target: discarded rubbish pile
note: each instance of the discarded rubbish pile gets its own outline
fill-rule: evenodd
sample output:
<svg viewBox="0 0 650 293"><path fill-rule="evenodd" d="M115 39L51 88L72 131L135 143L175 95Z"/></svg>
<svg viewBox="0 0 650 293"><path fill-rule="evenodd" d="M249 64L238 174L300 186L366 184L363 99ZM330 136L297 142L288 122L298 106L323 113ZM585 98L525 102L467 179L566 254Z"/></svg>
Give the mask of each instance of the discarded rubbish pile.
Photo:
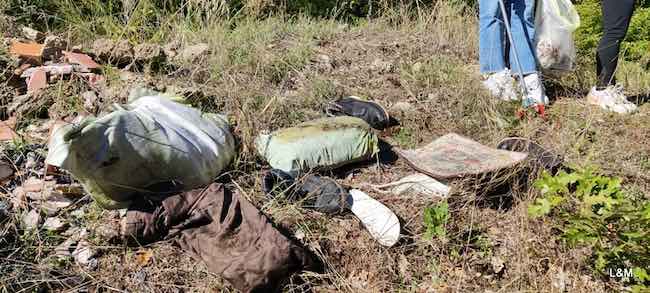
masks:
<svg viewBox="0 0 650 293"><path fill-rule="evenodd" d="M158 96L144 96L102 118L89 118L76 125L67 125L56 130L52 138L46 163L66 169L76 177L100 206L110 209L129 208L122 222L121 234L139 245L165 239L174 239L181 248L197 259L205 262L210 270L231 282L234 287L245 292L265 292L272 289L293 273L306 268L315 268L315 261L306 250L284 236L249 202L218 184L211 184L235 156L235 143L226 120L218 115L207 114Z"/></svg>
<svg viewBox="0 0 650 293"><path fill-rule="evenodd" d="M261 134L256 140L257 151L274 169L267 172L263 179L265 193L274 199L278 194L285 194L289 200L302 200L304 207L309 208L332 215L350 211L355 214L370 233L381 245L390 247L398 242L400 231L400 224L396 215L388 208L359 190L346 190L334 180L309 173L313 171L332 170L353 163L368 160L376 156L379 151L379 140L371 128L384 128L388 125L389 117L383 108L375 103L360 100L354 97L348 97L330 104L327 111L332 117L305 122L294 127L278 130L270 134Z"/></svg>

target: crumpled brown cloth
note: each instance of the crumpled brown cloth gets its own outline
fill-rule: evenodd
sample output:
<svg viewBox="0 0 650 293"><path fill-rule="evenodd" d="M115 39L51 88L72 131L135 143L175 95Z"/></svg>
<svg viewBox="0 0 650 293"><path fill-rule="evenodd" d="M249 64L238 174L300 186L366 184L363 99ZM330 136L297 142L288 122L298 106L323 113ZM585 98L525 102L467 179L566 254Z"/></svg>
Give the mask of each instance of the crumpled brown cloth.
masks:
<svg viewBox="0 0 650 293"><path fill-rule="evenodd" d="M244 292L267 292L277 290L281 282L292 274L313 265L313 260L304 248L296 244L273 227L266 217L249 202L237 194L231 193L220 184L215 183L203 189L195 190L167 197L161 202L144 201L133 205L127 212L126 219L123 223L122 233L138 240L140 244L163 239L173 238L181 248L198 260L205 262L211 272L218 274L231 283L235 288Z"/></svg>

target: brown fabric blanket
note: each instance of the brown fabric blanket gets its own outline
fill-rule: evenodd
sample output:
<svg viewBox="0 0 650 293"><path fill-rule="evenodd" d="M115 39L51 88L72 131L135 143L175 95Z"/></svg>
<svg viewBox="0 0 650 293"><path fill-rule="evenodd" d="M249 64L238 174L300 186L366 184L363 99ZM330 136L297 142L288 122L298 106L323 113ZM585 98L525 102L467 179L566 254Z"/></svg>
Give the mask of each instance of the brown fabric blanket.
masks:
<svg viewBox="0 0 650 293"><path fill-rule="evenodd" d="M267 292L277 290L282 281L294 273L314 265L313 259L306 250L282 234L273 226L266 217L249 202L237 194L231 193L220 184L215 183L205 188L169 196L160 202L150 201L136 203L128 210L122 229L123 234L130 236L141 244L163 239L174 239L179 246L196 259L206 263L210 271L221 276L232 284L235 288L244 292Z"/></svg>

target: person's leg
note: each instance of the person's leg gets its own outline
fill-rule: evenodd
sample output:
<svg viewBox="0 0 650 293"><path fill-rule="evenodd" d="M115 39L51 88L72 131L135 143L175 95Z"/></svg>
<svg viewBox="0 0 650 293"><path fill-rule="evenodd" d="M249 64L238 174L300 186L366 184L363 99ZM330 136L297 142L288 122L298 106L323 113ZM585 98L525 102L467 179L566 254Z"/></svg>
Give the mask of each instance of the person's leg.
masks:
<svg viewBox="0 0 650 293"><path fill-rule="evenodd" d="M505 45L503 21L497 0L479 0L479 60L481 73L486 74L499 72L506 69L505 54Z"/></svg>
<svg viewBox="0 0 650 293"><path fill-rule="evenodd" d="M637 106L626 99L622 87L615 85L615 74L617 66L621 42L625 38L634 8L635 0L602 0L603 26L604 33L599 44L597 52L597 66L598 84L591 89L587 97L587 103L597 105L606 110L624 114L633 112L637 110Z"/></svg>
<svg viewBox="0 0 650 293"><path fill-rule="evenodd" d="M528 95L524 106L547 105L549 101L545 93L540 74L538 73L534 42L535 36L535 14L536 0L510 0L507 8L511 10L511 18L510 16L512 36L514 44L510 45L510 63L513 69L520 70L516 67L518 57L524 77L524 82L527 88Z"/></svg>
<svg viewBox="0 0 650 293"><path fill-rule="evenodd" d="M604 32L598 47L597 54L597 65L598 87L602 88L615 83L614 76L616 70L621 42L625 38L634 8L635 0L602 0L603 28Z"/></svg>
<svg viewBox="0 0 650 293"><path fill-rule="evenodd" d="M511 44L509 53L510 65L513 70L519 70L516 64L515 54L518 55L524 75L538 72L537 68L534 45L535 31L535 0L503 0L507 5L506 9L511 11L510 21L513 40L515 44Z"/></svg>
<svg viewBox="0 0 650 293"><path fill-rule="evenodd" d="M498 0L479 0L479 48L480 70L486 77L483 83L493 96L505 100L516 100L520 98L514 88L514 80L507 66L505 57L506 49L504 30L504 23Z"/></svg>

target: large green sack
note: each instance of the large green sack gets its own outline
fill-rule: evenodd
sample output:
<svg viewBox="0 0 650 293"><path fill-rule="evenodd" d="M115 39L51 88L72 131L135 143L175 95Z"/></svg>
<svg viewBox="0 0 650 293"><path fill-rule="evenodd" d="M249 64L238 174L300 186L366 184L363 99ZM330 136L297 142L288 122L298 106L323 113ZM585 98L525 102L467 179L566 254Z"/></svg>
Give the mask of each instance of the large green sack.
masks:
<svg viewBox="0 0 650 293"><path fill-rule="evenodd" d="M314 170L333 169L343 165L370 159L378 153L378 139L366 122L358 118L345 116L313 120L293 127L279 130L272 133L259 135L254 142L258 152L274 168L291 173Z"/></svg>
<svg viewBox="0 0 650 293"><path fill-rule="evenodd" d="M138 99L126 106L103 117L87 119L76 125L68 125L56 130L51 137L46 163L69 171L79 181L100 206L109 209L126 208L130 203L133 196L158 192L170 192L194 189L211 183L233 159L235 155L235 143L228 124L224 117L214 114L208 114L159 96L146 96Z"/></svg>

